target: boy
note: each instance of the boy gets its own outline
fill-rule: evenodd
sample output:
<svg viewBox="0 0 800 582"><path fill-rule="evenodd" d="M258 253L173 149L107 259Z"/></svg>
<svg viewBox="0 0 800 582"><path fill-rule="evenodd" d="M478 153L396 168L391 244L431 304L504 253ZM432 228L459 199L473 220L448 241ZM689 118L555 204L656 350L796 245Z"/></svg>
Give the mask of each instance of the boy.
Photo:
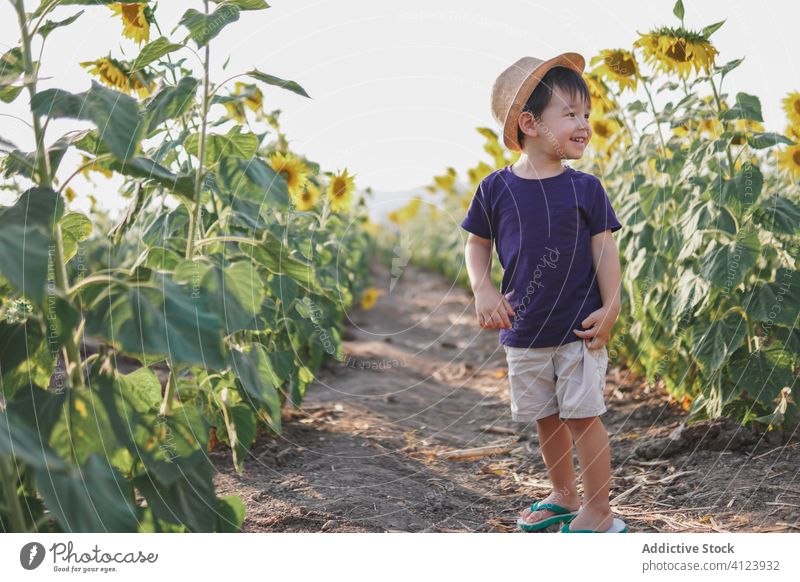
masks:
<svg viewBox="0 0 800 582"><path fill-rule="evenodd" d="M517 523L525 531L541 530L554 523L563 522L561 532L626 532L626 523L612 516L609 505L610 459L608 435L598 415L606 411L603 393L608 355L605 346L620 309L620 267L618 251L611 234L622 227L598 178L563 165L561 160L581 158L592 134L589 122L590 94L581 74L586 61L578 53L565 53L547 61L525 56L497 77L492 94L492 114L503 128L503 141L509 149L522 152L518 161L483 178L461 225L469 233L465 256L480 327L497 330L508 362L512 419L519 422L536 421L540 447L554 491L524 511ZM492 240L504 271L500 293L491 284ZM584 490L583 505L578 495L572 461L573 438L581 467Z"/></svg>

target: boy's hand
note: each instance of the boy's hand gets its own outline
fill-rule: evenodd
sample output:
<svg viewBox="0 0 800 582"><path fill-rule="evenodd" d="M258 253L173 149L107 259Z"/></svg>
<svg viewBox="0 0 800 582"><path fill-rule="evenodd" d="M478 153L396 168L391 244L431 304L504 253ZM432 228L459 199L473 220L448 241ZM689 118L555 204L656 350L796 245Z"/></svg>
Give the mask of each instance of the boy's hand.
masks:
<svg viewBox="0 0 800 582"><path fill-rule="evenodd" d="M511 327L511 322L508 315L514 316L515 312L505 297L496 290L493 286L488 285L475 293L475 299L476 309L479 325L486 329L507 329Z"/></svg>
<svg viewBox="0 0 800 582"><path fill-rule="evenodd" d="M609 340L611 331L619 313L619 309L612 309L608 307L603 307L589 314L582 324L585 330L573 330L575 334L584 339L587 343L587 349L601 349Z"/></svg>

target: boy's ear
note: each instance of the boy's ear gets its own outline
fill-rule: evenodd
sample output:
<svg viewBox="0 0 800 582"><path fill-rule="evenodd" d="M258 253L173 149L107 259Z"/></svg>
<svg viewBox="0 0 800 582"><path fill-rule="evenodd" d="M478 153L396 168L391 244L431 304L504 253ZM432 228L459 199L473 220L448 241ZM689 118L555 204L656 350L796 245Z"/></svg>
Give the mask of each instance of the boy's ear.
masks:
<svg viewBox="0 0 800 582"><path fill-rule="evenodd" d="M522 131L526 135L532 137L537 137L538 135L537 125L533 116L530 112L526 111L522 112L518 118L518 126Z"/></svg>

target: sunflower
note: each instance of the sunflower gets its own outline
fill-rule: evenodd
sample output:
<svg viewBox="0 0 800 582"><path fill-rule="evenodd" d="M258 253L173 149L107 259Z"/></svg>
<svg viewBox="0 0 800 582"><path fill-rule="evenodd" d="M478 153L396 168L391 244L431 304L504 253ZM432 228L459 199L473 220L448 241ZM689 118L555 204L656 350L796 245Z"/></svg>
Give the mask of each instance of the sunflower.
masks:
<svg viewBox="0 0 800 582"><path fill-rule="evenodd" d="M290 153L277 152L269 160L269 164L274 171L280 174L287 182L289 193L292 195L302 194L303 188L311 171L302 161Z"/></svg>
<svg viewBox="0 0 800 582"><path fill-rule="evenodd" d="M800 144L798 145L790 146L778 154L778 166L787 170L793 176L798 179L800 179Z"/></svg>
<svg viewBox="0 0 800 582"><path fill-rule="evenodd" d="M244 96L244 104L253 111L256 112L262 108L263 104L263 94L259 88L252 84L247 84L239 82L235 82L235 94Z"/></svg>
<svg viewBox="0 0 800 582"><path fill-rule="evenodd" d="M228 101L223 103L224 107L225 107L229 117L234 120L243 125L246 121L244 107L241 101Z"/></svg>
<svg viewBox="0 0 800 582"><path fill-rule="evenodd" d="M791 125L800 125L800 92L793 92L788 94L786 98L783 99L784 109L787 114L787 117Z"/></svg>
<svg viewBox="0 0 800 582"><path fill-rule="evenodd" d="M321 195L319 188L310 180L305 183L302 192L293 194L292 199L298 210L303 211L307 211L315 206Z"/></svg>
<svg viewBox="0 0 800 582"><path fill-rule="evenodd" d="M352 194L355 188L354 180L354 176L349 176L347 168L340 174L332 176L327 191L328 198L333 211L345 211L349 209L352 201Z"/></svg>
<svg viewBox="0 0 800 582"><path fill-rule="evenodd" d="M617 109L617 105L614 100L610 97L608 88L597 73L590 72L583 75L590 93L593 110L602 114L609 113Z"/></svg>
<svg viewBox="0 0 800 582"><path fill-rule="evenodd" d="M64 196L68 202L72 202L75 199L77 195L73 188L69 186L67 186L64 191Z"/></svg>
<svg viewBox="0 0 800 582"><path fill-rule="evenodd" d="M764 126L758 121L746 119L735 119L732 123L732 129L734 134L731 140L731 145L742 145L746 143L747 136L751 135L755 132L764 132Z"/></svg>
<svg viewBox="0 0 800 582"><path fill-rule="evenodd" d="M590 114L590 124L592 128L593 137L597 138L600 143L604 144L619 134L622 128L619 122L612 118L604 117L592 117Z"/></svg>
<svg viewBox="0 0 800 582"><path fill-rule="evenodd" d="M380 296L384 294L382 290L372 287L366 289L362 295L361 302L361 307L365 310L369 310L373 308L377 301Z"/></svg>
<svg viewBox="0 0 800 582"><path fill-rule="evenodd" d="M144 3L116 3L108 5L115 15L121 15L123 22L123 36L132 39L138 43L149 41L150 30L149 26L153 19L152 9Z"/></svg>
<svg viewBox="0 0 800 582"><path fill-rule="evenodd" d="M637 64L634 55L629 51L622 49L617 49L611 50L608 49L600 51L599 55L590 60L592 65L602 61L602 65L595 67L594 72L609 80L617 83L621 89L630 88L635 91L639 74Z"/></svg>
<svg viewBox="0 0 800 582"><path fill-rule="evenodd" d="M717 51L706 35L681 28L662 27L645 34L640 34L640 38L634 42L634 46L641 48L644 53L646 62L650 63L666 73L676 72L680 78L686 78L693 68L698 73L702 70L709 71L713 65Z"/></svg>
<svg viewBox="0 0 800 582"><path fill-rule="evenodd" d="M151 76L141 71L132 74L128 73L128 66L124 63L109 56L90 61L80 62L79 64L101 80L105 84L127 94L131 94L132 90L136 91L140 98L149 96L156 87L156 83Z"/></svg>

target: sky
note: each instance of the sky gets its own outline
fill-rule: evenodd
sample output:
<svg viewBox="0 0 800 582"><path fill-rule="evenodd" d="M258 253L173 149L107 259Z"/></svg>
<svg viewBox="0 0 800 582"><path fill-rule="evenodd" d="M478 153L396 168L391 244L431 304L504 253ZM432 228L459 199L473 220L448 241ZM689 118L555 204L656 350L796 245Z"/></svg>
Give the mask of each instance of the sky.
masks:
<svg viewBox="0 0 800 582"><path fill-rule="evenodd" d="M357 189L371 188L400 200L452 166L461 173L483 158L483 139L474 129L484 125L498 130L490 114L490 91L496 76L523 55L547 58L566 51L580 52L588 60L604 48L629 48L638 35L662 24L675 25L672 0L641 2L615 0L562 2L443 0L406 0L399 2L352 0L271 0L269 10L243 13L240 21L226 27L212 43L211 74L215 81L254 68L303 85L311 100L273 87L264 87L266 110L281 108L281 124L292 149L320 163L324 170L336 171L346 167L355 174ZM726 24L712 36L721 63L744 56L746 61L724 81L726 93L752 92L761 98L766 128L781 132L784 122L780 101L789 91L800 90L800 39L796 31L800 16L800 3L759 0L687 0L686 26L697 29L726 18ZM105 7L86 7L86 13L70 28L53 32L44 49L41 88L57 87L77 93L88 89L91 77L78 63L107 55L135 54L134 42L120 37L121 25ZM0 135L24 148L33 149L26 92L10 105L0 103ZM73 183L80 196L73 207L88 206L86 195L93 192L102 208L113 209L126 205L115 193L120 181L97 178L95 186L78 179ZM162 0L157 11L164 33L169 33L187 8L203 9L200 0ZM10 2L0 2L0 38L5 52L20 38ZM48 141L77 126L75 121L51 122ZM59 7L52 18L63 19L81 7ZM182 39L185 30L181 27L171 38ZM26 0L28 11L39 3ZM228 56L230 61L225 72L221 67Z"/></svg>

